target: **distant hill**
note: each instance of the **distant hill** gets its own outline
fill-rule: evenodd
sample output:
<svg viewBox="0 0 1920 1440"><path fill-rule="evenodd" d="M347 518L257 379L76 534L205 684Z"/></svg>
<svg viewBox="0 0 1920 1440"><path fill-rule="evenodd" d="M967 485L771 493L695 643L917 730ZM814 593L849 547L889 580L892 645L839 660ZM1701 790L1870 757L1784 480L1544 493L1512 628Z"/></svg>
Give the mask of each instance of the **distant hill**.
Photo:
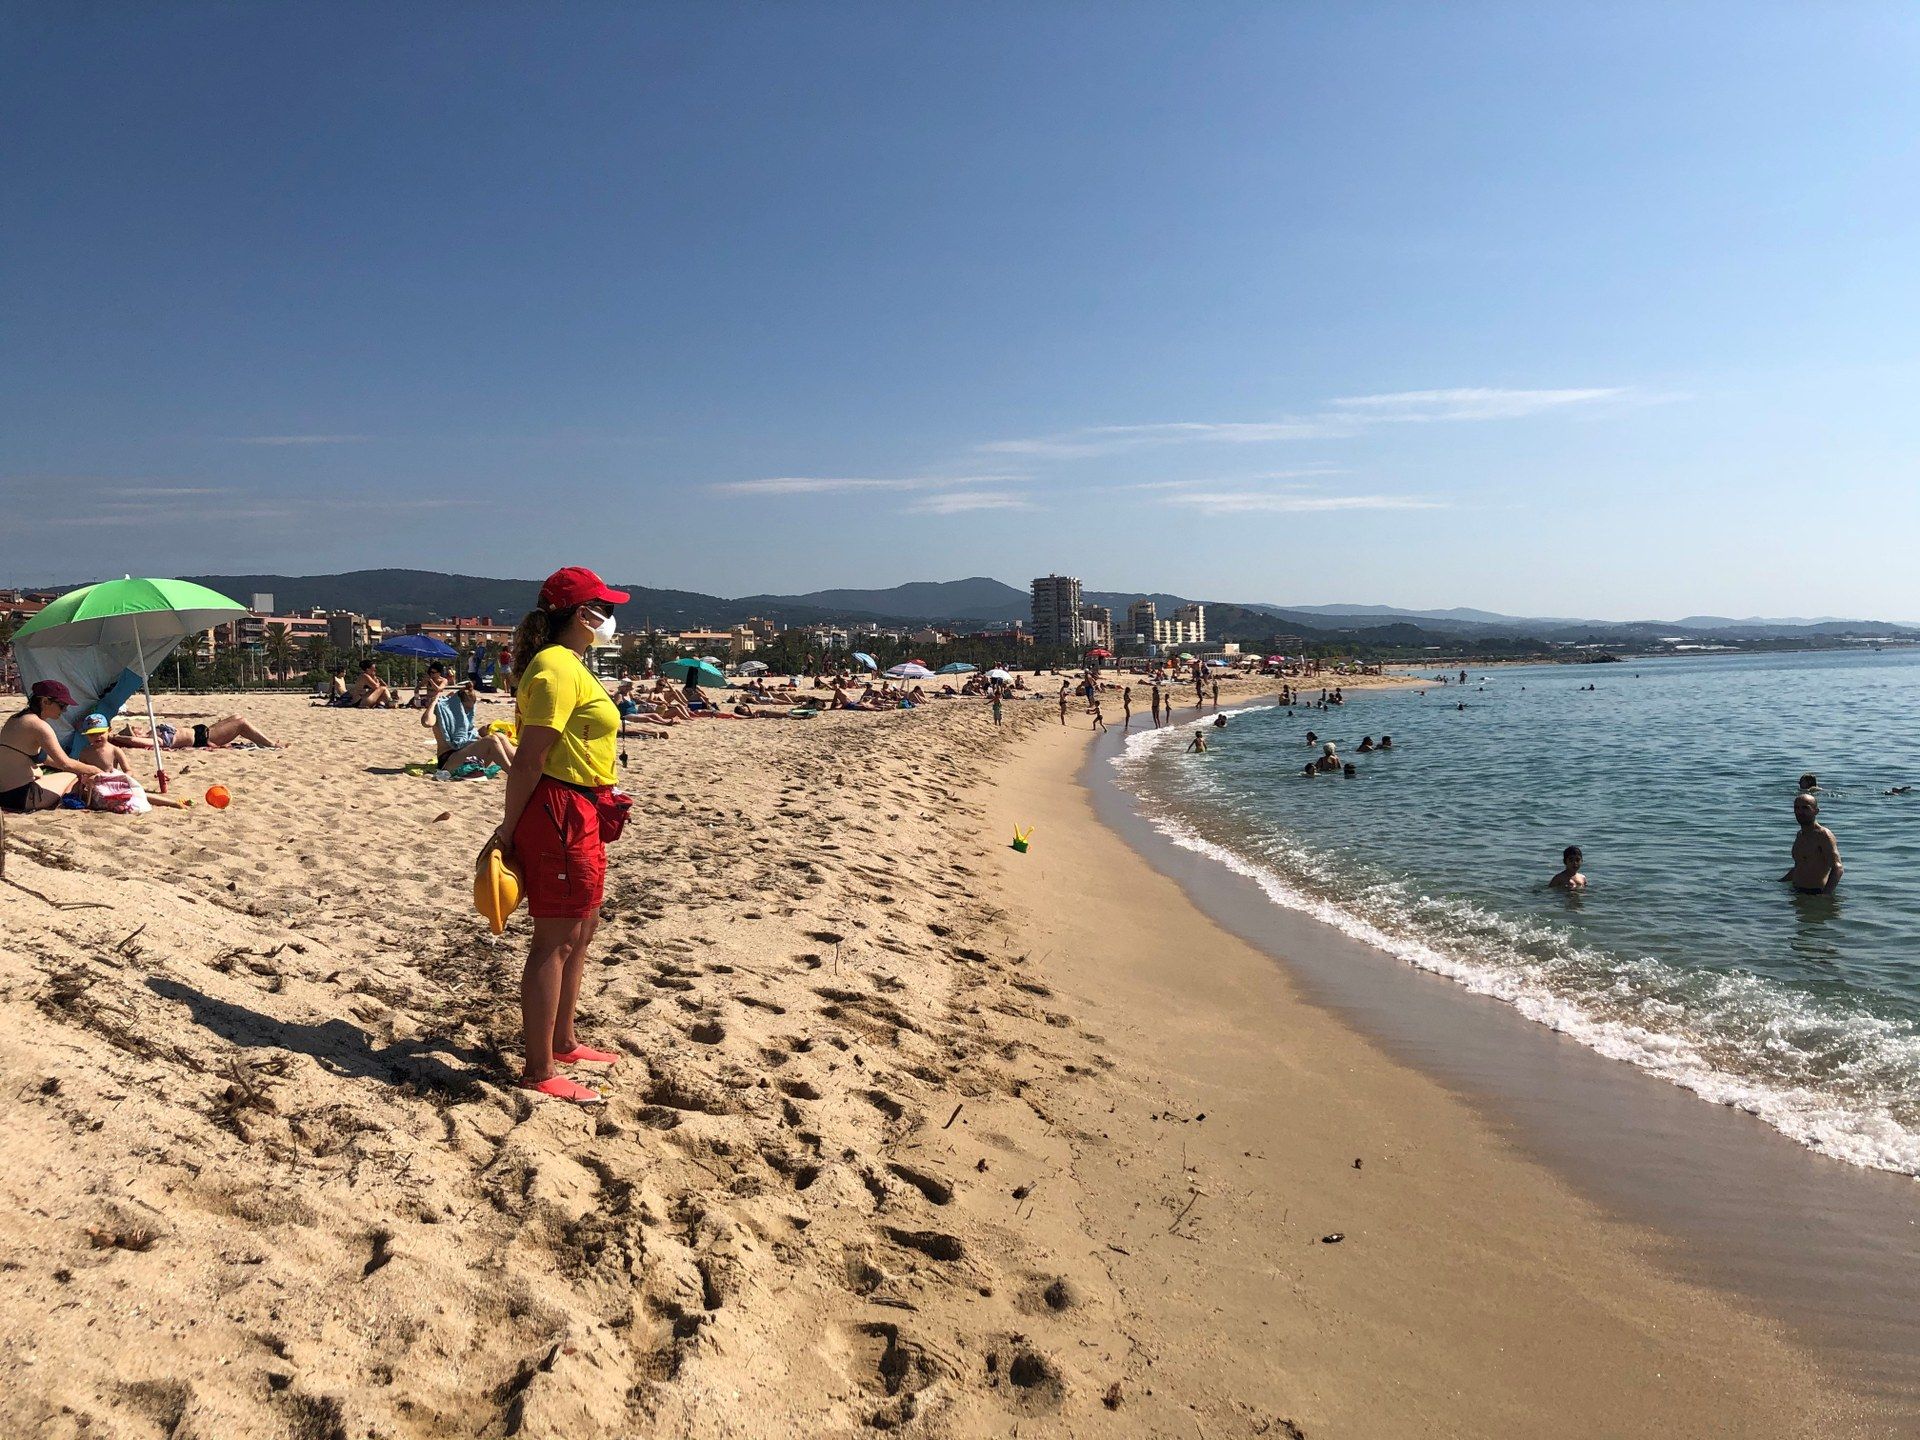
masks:
<svg viewBox="0 0 1920 1440"><path fill-rule="evenodd" d="M1520 643L1638 645L1673 639L1720 643L1767 642L1829 643L1839 639L1920 638L1920 628L1877 621L1732 619L1697 615L1678 621L1621 622L1512 616L1475 609L1412 611L1374 605L1279 605L1207 601L1209 637L1254 647L1294 641L1444 649L1468 644L1493 654ZM1028 592L986 576L941 582L916 582L883 589L830 589L795 595L760 594L736 598L624 584L634 594L625 625L677 630L728 626L759 614L786 626L829 623L971 628L1004 624L1028 616ZM399 624L490 614L497 620L517 619L533 602L539 581L471 576L411 569L385 569L312 576L216 575L187 577L245 602L257 592L271 593L282 611L319 606L374 615ZM1118 619L1133 600L1150 597L1164 616L1189 600L1166 592L1086 591L1087 603L1109 606Z"/></svg>
<svg viewBox="0 0 1920 1440"><path fill-rule="evenodd" d="M541 581L532 579L502 579L393 568L297 577L278 575L220 575L185 577L246 603L254 593L271 593L280 611L322 607L372 615L400 624L491 614L498 621L515 621L534 604ZM677 629L729 625L764 611L741 602L695 592L629 585L615 579L609 582L632 593L629 625L652 623L660 628ZM781 617L791 623L812 623L830 618L829 611L797 604L785 607Z"/></svg>
<svg viewBox="0 0 1920 1440"><path fill-rule="evenodd" d="M885 589L831 589L790 596L762 595L742 597L737 603L744 605L782 606L799 603L828 611L932 620L1011 620L1025 618L1030 610L1030 593L986 576L943 582L913 582Z"/></svg>

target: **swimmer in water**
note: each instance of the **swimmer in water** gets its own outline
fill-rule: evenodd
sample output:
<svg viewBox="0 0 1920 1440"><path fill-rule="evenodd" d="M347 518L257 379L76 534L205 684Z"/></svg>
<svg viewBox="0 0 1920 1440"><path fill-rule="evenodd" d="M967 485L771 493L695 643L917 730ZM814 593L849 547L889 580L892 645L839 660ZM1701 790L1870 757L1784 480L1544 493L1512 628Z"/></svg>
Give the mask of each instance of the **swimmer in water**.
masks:
<svg viewBox="0 0 1920 1440"><path fill-rule="evenodd" d="M1205 734L1203 730L1196 729L1193 733L1192 739L1187 749L1187 753L1206 753L1207 749Z"/></svg>
<svg viewBox="0 0 1920 1440"><path fill-rule="evenodd" d="M1383 735L1376 749L1383 750L1392 748L1392 743L1390 735Z"/></svg>
<svg viewBox="0 0 1920 1440"><path fill-rule="evenodd" d="M1337 754L1334 742L1323 742L1321 755L1315 763L1316 769L1322 772L1338 772L1342 766Z"/></svg>
<svg viewBox="0 0 1920 1440"><path fill-rule="evenodd" d="M1798 893L1812 895L1831 894L1842 878L1843 870L1836 839L1831 830L1818 822L1818 802L1812 793L1804 791L1794 797L1794 813L1800 829L1792 845L1792 865L1780 880L1790 882Z"/></svg>
<svg viewBox="0 0 1920 1440"><path fill-rule="evenodd" d="M1365 736L1359 746L1357 753L1370 753L1375 750L1376 746L1371 736Z"/></svg>
<svg viewBox="0 0 1920 1440"><path fill-rule="evenodd" d="M1550 878L1548 887L1572 891L1584 890L1587 880L1582 872L1583 853L1579 846L1568 846L1563 852L1563 869Z"/></svg>
<svg viewBox="0 0 1920 1440"><path fill-rule="evenodd" d="M1317 773L1316 768L1313 762L1307 762L1303 767L1301 774L1306 778L1314 778Z"/></svg>
<svg viewBox="0 0 1920 1440"><path fill-rule="evenodd" d="M1352 762L1348 762L1344 765L1343 772L1343 778L1357 778L1358 773L1356 765Z"/></svg>

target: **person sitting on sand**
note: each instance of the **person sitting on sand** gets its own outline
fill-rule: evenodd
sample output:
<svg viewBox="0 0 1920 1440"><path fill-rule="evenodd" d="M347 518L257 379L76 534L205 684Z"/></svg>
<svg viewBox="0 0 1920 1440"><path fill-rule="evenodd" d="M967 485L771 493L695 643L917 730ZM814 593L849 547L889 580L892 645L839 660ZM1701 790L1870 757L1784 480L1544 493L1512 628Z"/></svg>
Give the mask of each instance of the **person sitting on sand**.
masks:
<svg viewBox="0 0 1920 1440"><path fill-rule="evenodd" d="M1818 802L1812 793L1803 791L1795 796L1793 806L1799 830L1792 847L1792 865L1780 880L1790 882L1798 893L1815 895L1832 893L1842 878L1843 870L1836 839L1831 830L1818 822Z"/></svg>
<svg viewBox="0 0 1920 1440"><path fill-rule="evenodd" d="M423 680L410 697L408 703L409 708L430 710L439 696L447 687L450 677L446 667L438 660L429 663Z"/></svg>
<svg viewBox="0 0 1920 1440"><path fill-rule="evenodd" d="M421 718L421 726L434 730L436 737L436 768L442 771L452 771L470 762L511 767L515 748L502 733L480 733L475 716L478 687L470 678L449 694L436 688Z"/></svg>
<svg viewBox="0 0 1920 1440"><path fill-rule="evenodd" d="M316 703L328 706L342 706L346 704L347 687L345 666L338 664L332 667L327 677L318 683L313 699Z"/></svg>
<svg viewBox="0 0 1920 1440"><path fill-rule="evenodd" d="M68 689L58 681L42 680L31 685L26 706L0 725L0 811L19 813L56 808L69 790L78 787L83 793L102 768L68 757L51 723L75 703ZM37 767L42 763L64 774L43 779Z"/></svg>
<svg viewBox="0 0 1920 1440"><path fill-rule="evenodd" d="M1563 852L1563 869L1551 877L1548 883L1550 888L1578 891L1586 889L1586 879L1582 871L1583 853L1579 846L1567 846Z"/></svg>
<svg viewBox="0 0 1920 1440"><path fill-rule="evenodd" d="M87 743L76 757L84 763L92 765L104 773L129 773L126 755L112 742L106 717L98 712L86 715L81 725L82 734L87 737Z"/></svg>
<svg viewBox="0 0 1920 1440"><path fill-rule="evenodd" d="M394 703L392 692L378 676L374 661L370 658L363 663L360 675L349 690L343 704L353 708L391 708Z"/></svg>
<svg viewBox="0 0 1920 1440"><path fill-rule="evenodd" d="M1322 772L1336 772L1340 770L1341 763L1337 755L1334 742L1328 741L1323 743L1321 756L1315 763L1317 769Z"/></svg>
<svg viewBox="0 0 1920 1440"><path fill-rule="evenodd" d="M113 737L113 743L124 748L181 750L200 749L225 749L242 742L260 748L280 748L249 722L237 715L230 715L208 724L195 723L188 727L177 727L164 722L158 722L159 742L158 746L144 727L128 726Z"/></svg>

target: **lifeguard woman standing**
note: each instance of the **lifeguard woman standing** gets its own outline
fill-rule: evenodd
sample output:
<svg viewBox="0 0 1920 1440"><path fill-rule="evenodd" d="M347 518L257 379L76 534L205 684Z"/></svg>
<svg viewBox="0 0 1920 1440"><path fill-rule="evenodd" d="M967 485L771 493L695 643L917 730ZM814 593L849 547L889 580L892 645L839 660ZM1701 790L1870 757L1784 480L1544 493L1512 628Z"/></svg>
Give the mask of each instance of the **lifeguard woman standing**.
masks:
<svg viewBox="0 0 1920 1440"><path fill-rule="evenodd" d="M620 713L582 658L594 642L613 639L615 607L629 599L586 568L568 567L555 572L541 587L537 607L521 621L514 639L518 748L508 775L503 822L489 842L519 869L534 929L522 979L524 1088L575 1103L597 1103L600 1092L555 1072L555 1065L614 1064L617 1055L580 1044L573 1028L587 949L597 928L606 870L604 840L618 833L626 801L613 793Z"/></svg>

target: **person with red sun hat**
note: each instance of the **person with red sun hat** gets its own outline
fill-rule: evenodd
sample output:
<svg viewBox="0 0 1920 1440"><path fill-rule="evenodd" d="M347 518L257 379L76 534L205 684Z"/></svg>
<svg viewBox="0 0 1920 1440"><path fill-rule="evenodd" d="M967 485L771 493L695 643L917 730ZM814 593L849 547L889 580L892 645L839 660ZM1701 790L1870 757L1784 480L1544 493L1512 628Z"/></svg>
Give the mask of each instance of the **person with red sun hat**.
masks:
<svg viewBox="0 0 1920 1440"><path fill-rule="evenodd" d="M534 928L522 980L524 1059L523 1086L546 1096L588 1105L602 1100L598 1091L557 1072L558 1066L615 1064L616 1054L581 1044L573 1028L587 951L597 927L606 873L605 841L619 835L630 801L614 789L620 715L612 699L582 658L593 644L609 642L615 634L615 608L630 599L587 568L567 566L551 575L541 587L537 606L519 623L513 643L518 748L508 775L503 820L480 856L495 848L519 870Z"/></svg>

